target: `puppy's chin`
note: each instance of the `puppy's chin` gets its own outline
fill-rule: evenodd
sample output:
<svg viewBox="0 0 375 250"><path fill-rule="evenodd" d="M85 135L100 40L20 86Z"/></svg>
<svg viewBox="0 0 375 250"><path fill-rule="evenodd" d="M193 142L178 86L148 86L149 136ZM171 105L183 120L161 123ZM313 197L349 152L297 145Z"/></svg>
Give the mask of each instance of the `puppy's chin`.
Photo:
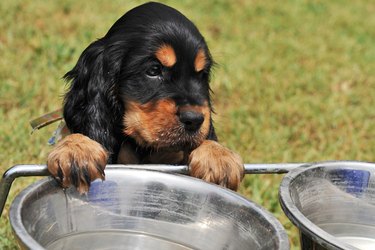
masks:
<svg viewBox="0 0 375 250"><path fill-rule="evenodd" d="M134 139L139 146L157 151L169 151L173 152L180 151L191 151L198 147L198 146L202 144L207 135L199 131L193 133L186 131L183 127L177 126L176 128L163 131L159 132L151 141L149 137L142 137L142 134L147 133L143 129L142 133L134 133L128 136Z"/></svg>

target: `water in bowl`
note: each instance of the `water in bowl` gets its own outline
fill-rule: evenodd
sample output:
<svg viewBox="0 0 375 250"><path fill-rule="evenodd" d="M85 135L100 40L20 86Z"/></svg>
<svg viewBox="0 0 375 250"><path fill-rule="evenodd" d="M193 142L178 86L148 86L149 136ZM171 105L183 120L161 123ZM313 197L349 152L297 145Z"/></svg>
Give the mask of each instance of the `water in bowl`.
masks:
<svg viewBox="0 0 375 250"><path fill-rule="evenodd" d="M45 246L48 250L68 250L91 249L96 249L103 250L107 249L120 250L130 250L137 249L152 250L156 249L175 250L191 250L193 248L159 237L143 233L117 230L110 230L106 231L98 231L74 233L66 235L63 237L59 238Z"/></svg>

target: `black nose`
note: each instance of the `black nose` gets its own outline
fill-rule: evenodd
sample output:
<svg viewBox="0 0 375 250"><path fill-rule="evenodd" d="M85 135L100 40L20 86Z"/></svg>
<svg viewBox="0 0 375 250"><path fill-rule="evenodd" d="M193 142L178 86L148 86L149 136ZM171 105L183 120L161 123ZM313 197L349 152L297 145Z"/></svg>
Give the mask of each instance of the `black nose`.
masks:
<svg viewBox="0 0 375 250"><path fill-rule="evenodd" d="M203 114L193 111L185 111L180 113L179 112L179 116L180 122L184 124L185 129L189 130L190 131L195 131L199 129L202 124L204 120L204 118Z"/></svg>

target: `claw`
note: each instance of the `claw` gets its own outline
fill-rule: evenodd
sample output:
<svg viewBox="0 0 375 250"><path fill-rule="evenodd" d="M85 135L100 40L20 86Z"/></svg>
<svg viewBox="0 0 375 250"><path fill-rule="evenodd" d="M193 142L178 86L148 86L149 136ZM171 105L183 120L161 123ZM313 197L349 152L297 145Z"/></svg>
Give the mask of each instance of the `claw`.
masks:
<svg viewBox="0 0 375 250"><path fill-rule="evenodd" d="M97 163L96 165L95 163L95 166L99 174L102 175L100 177L103 181L105 178L105 173L101 165Z"/></svg>
<svg viewBox="0 0 375 250"><path fill-rule="evenodd" d="M59 164L58 163L57 176L54 177L57 182L58 182L60 186L63 186L63 178L64 178L62 170Z"/></svg>
<svg viewBox="0 0 375 250"><path fill-rule="evenodd" d="M80 186L79 185L79 179L80 171L79 167L78 167L76 162L74 161L71 166L71 178L72 184L76 187Z"/></svg>
<svg viewBox="0 0 375 250"><path fill-rule="evenodd" d="M87 166L86 166L82 168L82 174L86 183L86 184L90 185L91 180L88 168Z"/></svg>

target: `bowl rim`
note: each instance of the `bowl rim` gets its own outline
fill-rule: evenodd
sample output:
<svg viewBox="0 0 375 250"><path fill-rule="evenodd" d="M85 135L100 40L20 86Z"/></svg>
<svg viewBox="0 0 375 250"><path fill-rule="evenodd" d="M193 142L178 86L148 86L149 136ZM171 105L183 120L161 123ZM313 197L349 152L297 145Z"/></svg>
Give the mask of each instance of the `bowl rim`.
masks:
<svg viewBox="0 0 375 250"><path fill-rule="evenodd" d="M286 250L290 249L289 240L285 229L279 220L277 220L275 216L264 208L256 203L246 198L241 194L215 184L206 182L200 179L185 175L172 173L168 173L146 169L134 169L123 167L105 168L106 177L110 176L118 171L123 172L123 171L130 172L136 172L142 174L142 172L146 171L153 174L159 175L170 176L173 178L189 179L189 181L196 182L200 185L204 185L218 191L231 196L241 202L248 205L249 208L253 209L255 213L263 216L263 220L270 224L270 226L275 230L275 238L279 247L278 250ZM15 198L11 204L9 211L9 218L13 233L20 244L25 248L41 250L45 248L36 241L27 231L22 220L22 209L24 208L24 204L41 186L51 184L57 187L59 186L52 177L46 177L31 184L21 191Z"/></svg>
<svg viewBox="0 0 375 250"><path fill-rule="evenodd" d="M339 240L334 236L320 228L312 222L305 216L302 213L297 207L293 201L291 195L290 184L299 176L304 172L319 168L335 168L340 167L342 168L371 169L375 170L375 163L356 161L325 161L323 162L310 163L292 170L285 175L279 187L279 202L285 214L294 225L302 232L310 237L311 239L327 249L336 249L359 250L358 248Z"/></svg>

